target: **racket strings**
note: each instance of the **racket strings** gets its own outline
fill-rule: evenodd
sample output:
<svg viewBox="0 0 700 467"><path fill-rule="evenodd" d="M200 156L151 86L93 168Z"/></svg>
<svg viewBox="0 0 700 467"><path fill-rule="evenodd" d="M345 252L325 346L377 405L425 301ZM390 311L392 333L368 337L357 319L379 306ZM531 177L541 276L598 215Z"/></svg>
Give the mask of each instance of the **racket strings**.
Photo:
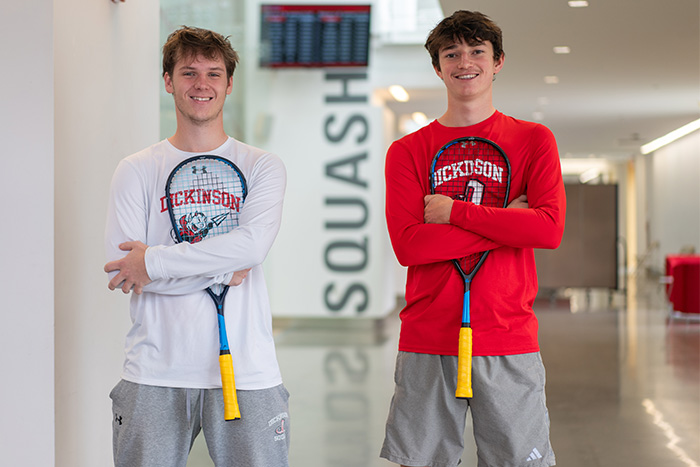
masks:
<svg viewBox="0 0 700 467"><path fill-rule="evenodd" d="M220 235L228 232L238 225L240 209L245 195L244 186L237 171L227 164L217 160L210 159L204 161L194 160L182 166L171 178L168 193L171 201L173 214L182 240L191 243L199 242L205 238Z"/></svg>
<svg viewBox="0 0 700 467"><path fill-rule="evenodd" d="M478 265L482 256L486 251L474 253L466 257L461 258L457 261L460 267L464 273L468 275L472 273Z"/></svg>
<svg viewBox="0 0 700 467"><path fill-rule="evenodd" d="M435 169L437 182L443 182L436 187L436 193L444 194L458 200L467 201L486 206L501 207L507 191L508 165L504 157L498 149L486 143L475 141L466 141L449 146L440 157L439 164Z"/></svg>
<svg viewBox="0 0 700 467"><path fill-rule="evenodd" d="M432 185L433 193L447 196L455 200L471 202L475 204L491 207L505 207L509 189L510 171L510 166L506 157L498 147L484 140L469 139L459 140L447 145L434 159L432 170ZM483 257L485 252L478 252L458 260L458 264L464 273L468 275L478 267Z"/></svg>

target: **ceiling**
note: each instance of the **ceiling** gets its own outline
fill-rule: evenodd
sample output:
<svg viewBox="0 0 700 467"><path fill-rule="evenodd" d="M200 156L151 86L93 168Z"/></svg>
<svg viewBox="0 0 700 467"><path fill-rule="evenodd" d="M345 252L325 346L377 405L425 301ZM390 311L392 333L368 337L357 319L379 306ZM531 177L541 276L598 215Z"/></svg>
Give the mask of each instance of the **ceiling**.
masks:
<svg viewBox="0 0 700 467"><path fill-rule="evenodd" d="M518 118L540 121L554 131L562 158L601 158L609 160L624 160L638 153L641 145L700 117L700 2L696 0L590 0L587 8L570 8L565 0L439 0L445 16L459 9L479 10L493 19L504 31L505 66L494 84L494 104L500 111ZM445 90L437 77L433 84L407 88L412 99L407 103L392 102L390 106L398 115L420 110L431 120L440 116L445 110ZM553 52L554 46L570 46L571 54L558 55ZM544 76L558 76L559 84L545 84Z"/></svg>

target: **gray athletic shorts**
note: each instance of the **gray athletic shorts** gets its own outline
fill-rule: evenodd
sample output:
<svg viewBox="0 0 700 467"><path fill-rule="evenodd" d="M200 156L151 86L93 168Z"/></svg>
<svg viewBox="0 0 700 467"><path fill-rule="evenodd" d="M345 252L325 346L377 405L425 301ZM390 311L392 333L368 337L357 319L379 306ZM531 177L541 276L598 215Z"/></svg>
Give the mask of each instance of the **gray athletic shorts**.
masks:
<svg viewBox="0 0 700 467"><path fill-rule="evenodd" d="M505 356L473 357L473 385L474 397L470 399L455 399L457 357L400 352L396 361L395 388L386 427L386 435L380 456L393 462L409 466L449 467L459 465L464 446L463 440L467 411L471 408L479 467L545 467L555 465L555 459L549 439L549 419L545 398L545 373L540 353Z"/></svg>
<svg viewBox="0 0 700 467"><path fill-rule="evenodd" d="M122 380L115 386L110 395L113 405L113 440L115 467L186 467L187 457L197 435L203 431L210 456L217 467L288 467L289 436L288 393L283 385L261 390L237 390L237 396L241 413L241 420L224 421L223 395L221 389L189 389L157 387L137 384Z"/></svg>

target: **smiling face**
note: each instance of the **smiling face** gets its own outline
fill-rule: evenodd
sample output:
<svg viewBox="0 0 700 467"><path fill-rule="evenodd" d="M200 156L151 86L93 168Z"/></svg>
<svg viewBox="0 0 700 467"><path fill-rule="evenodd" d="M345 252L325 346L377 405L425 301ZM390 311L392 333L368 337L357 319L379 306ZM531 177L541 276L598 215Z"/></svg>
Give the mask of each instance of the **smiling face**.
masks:
<svg viewBox="0 0 700 467"><path fill-rule="evenodd" d="M227 77L226 66L221 56L215 59L207 58L201 55L197 55L193 57L183 57L175 63L172 74L165 72L164 77L166 92L173 94L178 122L178 126L182 124L191 124L197 126L205 125L223 119L222 111L226 96L232 92L232 77Z"/></svg>
<svg viewBox="0 0 700 467"><path fill-rule="evenodd" d="M444 82L450 98L457 99L472 99L482 97L491 99L492 84L495 76L503 67L504 55L500 55L499 59L494 59L493 45L488 41L476 42L471 45L463 41L456 41L440 49L438 56L439 64L435 68L436 73Z"/></svg>

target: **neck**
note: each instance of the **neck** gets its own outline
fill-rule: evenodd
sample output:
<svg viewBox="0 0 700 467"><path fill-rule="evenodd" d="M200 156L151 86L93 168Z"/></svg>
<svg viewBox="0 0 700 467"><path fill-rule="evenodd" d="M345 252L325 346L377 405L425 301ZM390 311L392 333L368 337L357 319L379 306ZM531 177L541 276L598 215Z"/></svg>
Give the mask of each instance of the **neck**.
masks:
<svg viewBox="0 0 700 467"><path fill-rule="evenodd" d="M496 110L490 102L485 105L473 105L468 103L460 105L452 103L448 103L447 111L437 120L443 125L449 127L461 127L470 126L481 122L492 116Z"/></svg>
<svg viewBox="0 0 700 467"><path fill-rule="evenodd" d="M188 152L206 152L215 149L224 144L228 137L223 128L223 122L218 122L208 125L199 126L189 125L182 125L178 124L175 134L168 139L171 144L180 150Z"/></svg>

